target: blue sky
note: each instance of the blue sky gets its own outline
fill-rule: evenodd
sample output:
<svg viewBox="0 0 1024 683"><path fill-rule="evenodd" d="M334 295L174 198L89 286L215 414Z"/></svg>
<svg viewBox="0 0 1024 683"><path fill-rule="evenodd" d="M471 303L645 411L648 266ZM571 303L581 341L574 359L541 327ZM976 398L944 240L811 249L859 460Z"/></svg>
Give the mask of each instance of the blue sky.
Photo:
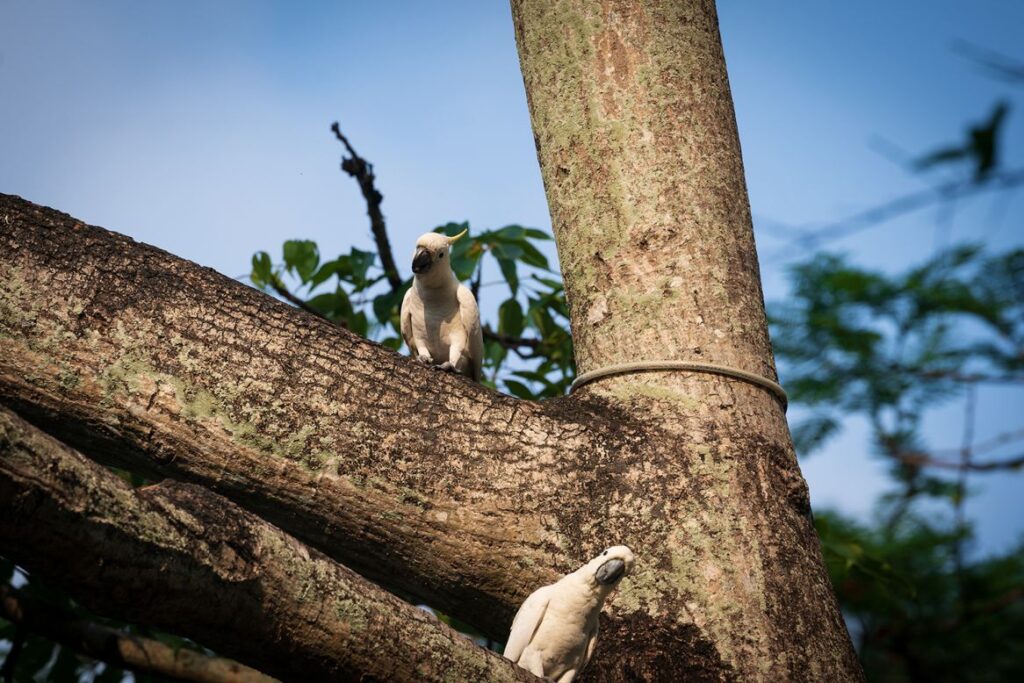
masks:
<svg viewBox="0 0 1024 683"><path fill-rule="evenodd" d="M535 154L507 4L499 0L433 3L92 1L0 0L0 191L18 194L235 276L248 272L250 254L294 237L316 239L325 255L372 243L357 185L338 170L340 151L328 128L337 119L362 154L374 162L399 262L417 235L448 220L468 220L479 229L514 223L548 228L549 220ZM1021 166L1024 147L1021 90L992 80L950 48L960 39L1023 58L1018 44L1024 4L992 1L874 2L851 3L720 2L721 25L736 108L768 299L786 296L785 257L803 257L774 238L773 224L812 227L927 185L878 152L884 146L914 155L958 138L967 123L985 117L998 96L1013 101L1005 149L1007 166ZM865 454L867 428L853 420L841 438L803 463L815 504L867 515L887 483L883 465ZM902 268L927 256L936 243L936 212L923 211L832 245L887 271ZM967 509L980 523L982 551L1004 548L1024 531L1023 473L975 479L978 493ZM994 250L1023 242L1024 199L1011 196L958 203L950 239L982 239ZM979 406L979 438L1024 425L1020 391L983 391ZM960 443L960 407L953 403L929 418L929 441L939 448Z"/></svg>

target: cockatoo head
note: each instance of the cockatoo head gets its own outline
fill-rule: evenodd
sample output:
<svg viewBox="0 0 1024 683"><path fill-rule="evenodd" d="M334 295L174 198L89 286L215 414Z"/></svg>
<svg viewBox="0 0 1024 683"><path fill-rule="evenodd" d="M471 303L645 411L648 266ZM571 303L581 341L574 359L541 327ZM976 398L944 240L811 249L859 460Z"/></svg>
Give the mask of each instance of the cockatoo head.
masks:
<svg viewBox="0 0 1024 683"><path fill-rule="evenodd" d="M439 233L431 232L422 235L418 238L412 264L412 269L415 275L420 276L425 275L443 262L448 263L450 254L450 247L467 233L468 229L455 236L449 237Z"/></svg>
<svg viewBox="0 0 1024 683"><path fill-rule="evenodd" d="M614 587L621 579L632 571L635 561L632 551L626 546L613 546L605 550L589 562L582 570L588 578L592 577L597 584L607 587Z"/></svg>

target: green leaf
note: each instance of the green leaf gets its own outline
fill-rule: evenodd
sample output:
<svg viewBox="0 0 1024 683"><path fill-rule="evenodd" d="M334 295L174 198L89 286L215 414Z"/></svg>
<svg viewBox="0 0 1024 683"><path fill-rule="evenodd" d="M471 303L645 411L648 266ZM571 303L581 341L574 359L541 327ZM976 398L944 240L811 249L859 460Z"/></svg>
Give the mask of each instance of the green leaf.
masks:
<svg viewBox="0 0 1024 683"><path fill-rule="evenodd" d="M502 273L508 285L513 296L517 293L519 284L517 270L515 261L511 259L498 257L497 260Z"/></svg>
<svg viewBox="0 0 1024 683"><path fill-rule="evenodd" d="M498 342L491 340L485 340L485 359L493 367L499 366L507 356L507 350Z"/></svg>
<svg viewBox="0 0 1024 683"><path fill-rule="evenodd" d="M334 275L338 275L343 265L339 258L322 264L310 278L309 282L310 290L318 286Z"/></svg>
<svg viewBox="0 0 1024 683"><path fill-rule="evenodd" d="M283 257L287 271L297 274L305 285L316 271L320 259L317 244L309 240L287 240L283 246Z"/></svg>
<svg viewBox="0 0 1024 683"><path fill-rule="evenodd" d="M364 288L368 285L367 274L370 267L375 263L376 256L373 252L366 252L353 247L350 252L349 258L352 270L352 279L359 289Z"/></svg>
<svg viewBox="0 0 1024 683"><path fill-rule="evenodd" d="M492 247L492 252L497 260L506 259L512 261L520 260L524 254L524 250L518 243L498 242Z"/></svg>
<svg viewBox="0 0 1024 683"><path fill-rule="evenodd" d="M484 252L482 247L478 243L465 240L463 240L455 244L451 253L451 266L456 275L459 280L464 281L471 278L479 263L480 259Z"/></svg>
<svg viewBox="0 0 1024 683"><path fill-rule="evenodd" d="M526 236L532 239L549 241L553 239L552 235L544 231L533 228L525 228L524 232Z"/></svg>
<svg viewBox="0 0 1024 683"><path fill-rule="evenodd" d="M524 325L524 317L522 309L518 301L510 298L502 303L499 308L498 315L499 320L498 327L498 333L514 337L519 337L522 333Z"/></svg>
<svg viewBox="0 0 1024 683"><path fill-rule="evenodd" d="M374 315L378 321L384 323L390 320L394 316L398 315L400 303L405 293L400 291L396 292L389 291L385 293L373 298L373 309Z"/></svg>
<svg viewBox="0 0 1024 683"><path fill-rule="evenodd" d="M532 391L530 388L523 384L514 380L509 379L505 379L503 383L509 392L516 397L529 400L533 400L536 396L536 392Z"/></svg>
<svg viewBox="0 0 1024 683"><path fill-rule="evenodd" d="M252 258L252 271L250 277L254 285L262 289L268 285L271 279L272 267L272 263L269 254L263 251L259 251L254 254Z"/></svg>
<svg viewBox="0 0 1024 683"><path fill-rule="evenodd" d="M528 242L524 241L519 245L522 250L521 260L531 266L545 270L549 270L548 260L538 249Z"/></svg>
<svg viewBox="0 0 1024 683"><path fill-rule="evenodd" d="M361 311L357 311L350 315L347 320L348 326L351 331L361 336L366 337L369 327L369 321L365 313Z"/></svg>
<svg viewBox="0 0 1024 683"><path fill-rule="evenodd" d="M346 291L339 286L334 291L321 294L314 297L307 301L307 305L315 309L329 319L335 321L348 321L354 312L350 300Z"/></svg>

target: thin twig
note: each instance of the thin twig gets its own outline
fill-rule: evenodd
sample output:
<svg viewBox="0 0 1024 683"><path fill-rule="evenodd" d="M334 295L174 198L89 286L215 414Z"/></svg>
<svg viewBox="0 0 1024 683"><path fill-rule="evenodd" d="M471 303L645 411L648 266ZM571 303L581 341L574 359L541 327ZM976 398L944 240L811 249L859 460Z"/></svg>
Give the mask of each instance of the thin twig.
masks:
<svg viewBox="0 0 1024 683"><path fill-rule="evenodd" d="M964 430L959 462L960 466L957 477L954 504L954 512L957 534L954 539L953 552L954 569L957 583L957 597L960 602L964 601L965 577L963 560L967 526L965 503L969 473L972 465L977 399L977 386L973 383L968 385L965 399L964 418Z"/></svg>
<svg viewBox="0 0 1024 683"><path fill-rule="evenodd" d="M901 462L907 465L917 467L930 467L963 471L986 472L1024 468L1024 455L1014 457L996 461L978 462L971 460L965 461L939 459L920 452L895 453L895 457Z"/></svg>
<svg viewBox="0 0 1024 683"><path fill-rule="evenodd" d="M994 174L981 183L970 180L957 180L943 183L931 189L911 193L857 213L838 221L826 224L816 229L799 231L788 246L772 255L769 260L784 259L807 250L819 248L825 242L843 238L909 213L925 208L935 203L971 196L985 192L1011 188L1024 183L1024 168Z"/></svg>
<svg viewBox="0 0 1024 683"><path fill-rule="evenodd" d="M31 598L9 585L2 585L0 589L0 616L24 629L54 641L74 651L117 667L139 672L155 673L179 680L207 683L273 683L277 680L232 660L204 654L193 650L173 648L157 640L123 633L115 629L78 618L73 614L53 605Z"/></svg>
<svg viewBox="0 0 1024 683"><path fill-rule="evenodd" d="M384 196L375 188L374 181L373 165L359 156L347 138L341 133L339 123L334 122L331 127L332 132L345 147L350 156L342 158L341 169L357 180L366 203L371 225L371 229L386 278L393 292L399 291L403 283L398 272L387 233L385 221L380 208Z"/></svg>
<svg viewBox="0 0 1024 683"><path fill-rule="evenodd" d="M956 371L922 371L914 374L923 379L949 379L957 382L969 384L1024 384L1024 375L1016 375L1012 374L1002 375L997 375L977 373L964 373Z"/></svg>
<svg viewBox="0 0 1024 683"><path fill-rule="evenodd" d="M972 451L976 455L994 450L1006 444L1024 439L1024 428L1011 431L1003 432L993 437L975 444ZM959 454L959 449L933 450L933 457L952 456Z"/></svg>
<svg viewBox="0 0 1024 683"><path fill-rule="evenodd" d="M978 46L963 40L955 40L952 45L953 51L971 60L987 69L992 75L1010 83L1024 83L1024 63L999 52Z"/></svg>
<svg viewBox="0 0 1024 683"><path fill-rule="evenodd" d="M275 277L270 283L275 292L280 296L297 307L303 310L340 327L347 329L347 325L342 321L334 321L310 305L305 301L288 290L282 283L278 282Z"/></svg>
<svg viewBox="0 0 1024 683"><path fill-rule="evenodd" d="M539 357L543 355L541 351L545 345L543 340L532 338L516 337L498 333L486 325L483 329L483 335L485 339L497 342L502 347L515 353L522 359L527 360ZM525 351L522 349L529 349L530 351Z"/></svg>

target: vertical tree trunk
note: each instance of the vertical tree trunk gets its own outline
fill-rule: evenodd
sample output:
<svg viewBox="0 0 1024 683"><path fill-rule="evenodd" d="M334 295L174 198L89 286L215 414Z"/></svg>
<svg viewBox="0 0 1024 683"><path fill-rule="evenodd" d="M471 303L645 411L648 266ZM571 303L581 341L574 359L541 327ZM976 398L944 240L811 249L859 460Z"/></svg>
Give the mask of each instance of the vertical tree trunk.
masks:
<svg viewBox="0 0 1024 683"><path fill-rule="evenodd" d="M681 360L717 363L775 379L734 114L712 0L512 0L517 41L537 146L569 301L579 372L637 360ZM623 449L616 460L583 480L575 510L581 522L579 531L564 531L584 548L623 542L638 547L637 572L615 600L590 678L605 680L747 680L857 680L863 677L824 569L812 523L807 490L796 461L782 405L763 388L710 374L660 372L614 376L589 385L579 393L603 398L649 424L653 437L638 449Z"/></svg>

